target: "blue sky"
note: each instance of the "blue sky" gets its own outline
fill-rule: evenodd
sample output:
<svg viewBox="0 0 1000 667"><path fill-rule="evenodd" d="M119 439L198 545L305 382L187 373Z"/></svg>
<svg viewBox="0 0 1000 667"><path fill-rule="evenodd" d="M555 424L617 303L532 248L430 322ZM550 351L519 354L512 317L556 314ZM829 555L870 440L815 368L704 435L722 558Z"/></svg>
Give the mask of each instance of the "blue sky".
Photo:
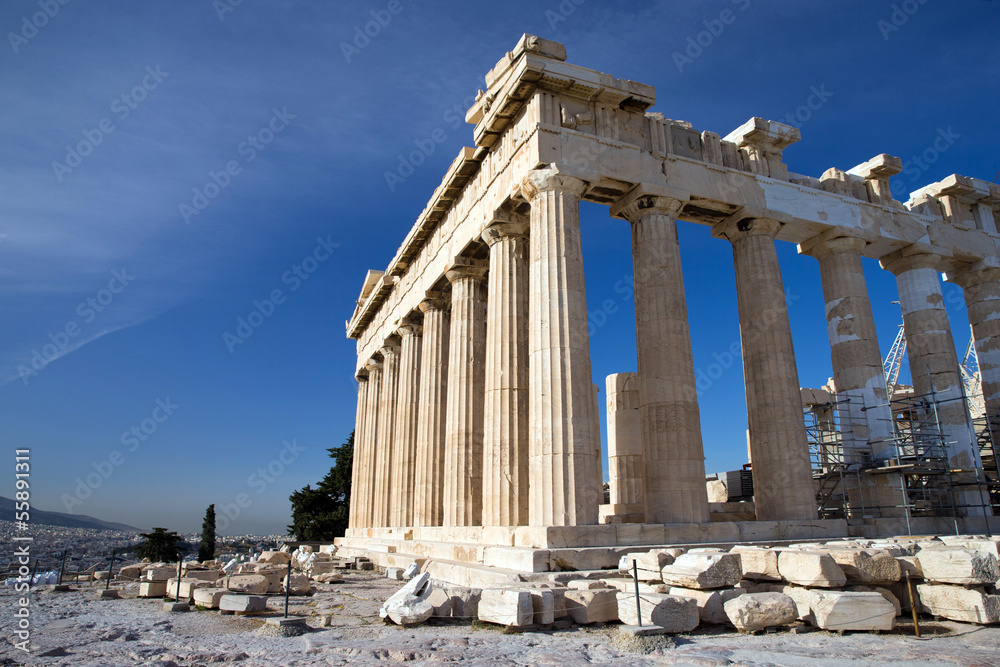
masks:
<svg viewBox="0 0 1000 667"><path fill-rule="evenodd" d="M526 32L564 42L571 62L657 87L655 111L724 135L755 115L782 121L821 89L825 100L800 123L803 139L784 153L791 171L817 176L830 167L848 169L882 152L902 157L910 169L896 178L899 196L955 172L992 181L999 170L1000 3L989 0L811 3L728 0L660 2L549 1L492 3L343 2L190 0L132 3L9 0L0 9L0 434L8 448L31 448L33 501L39 508L80 513L138 525L194 531L208 503L240 509L221 533L280 532L288 522L288 493L321 478L330 465L325 448L341 443L353 428L356 396L354 344L343 335L366 269L384 269L455 155L472 141L472 127L458 121L495 62ZM715 377L700 399L708 472L737 468L745 461L745 408L740 359L727 357L739 339L731 247L702 227L682 222L679 229L697 370ZM635 370L634 308L623 286L631 277L629 229L601 206L584 204L582 214L594 379L603 388L606 374ZM821 386L831 373L817 262L779 243L802 385ZM883 353L888 350L900 322L894 280L870 260L865 263ZM384 174L435 131L441 142L413 175L389 188ZM944 286L957 344L963 351L969 335L960 291ZM345 49L374 13L387 23L363 49ZM943 131L958 137L930 163L914 162ZM13 461L0 493L13 496Z"/></svg>

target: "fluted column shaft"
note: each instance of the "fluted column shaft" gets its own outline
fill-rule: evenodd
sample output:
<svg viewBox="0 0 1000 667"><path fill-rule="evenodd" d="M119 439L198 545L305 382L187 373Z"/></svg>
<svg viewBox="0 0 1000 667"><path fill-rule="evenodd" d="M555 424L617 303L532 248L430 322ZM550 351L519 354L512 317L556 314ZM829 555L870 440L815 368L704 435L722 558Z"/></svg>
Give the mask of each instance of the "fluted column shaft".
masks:
<svg viewBox="0 0 1000 667"><path fill-rule="evenodd" d="M1000 412L1000 268L972 268L948 273L948 280L962 287L974 338L976 354L978 361L983 396L987 415L991 416Z"/></svg>
<svg viewBox="0 0 1000 667"><path fill-rule="evenodd" d="M611 505L634 505L645 506L645 468L640 421L639 385L637 373L620 373L609 375L606 380L607 404L609 483Z"/></svg>
<svg viewBox="0 0 1000 667"><path fill-rule="evenodd" d="M978 450L973 444L959 368L959 363L945 306L938 269L942 257L928 253L898 251L881 259L882 266L896 276L907 346L907 354L915 394L931 396L936 405L936 415L947 450L951 470L971 470L982 465ZM978 489L956 491L956 501L964 515L982 515L982 508L973 507L981 502ZM954 482L970 482L970 475L953 476Z"/></svg>
<svg viewBox="0 0 1000 667"><path fill-rule="evenodd" d="M452 285L451 324L449 348L447 416L444 481L444 526L468 526L481 525L482 507L486 309L486 291L483 279L485 268L469 267L454 268L446 274Z"/></svg>
<svg viewBox="0 0 1000 667"><path fill-rule="evenodd" d="M390 523L394 451L396 421L395 417L399 375L399 345L387 345L380 350L383 356L382 385L380 395L380 406L376 444L375 469L372 498L373 505L372 515L374 527L388 527Z"/></svg>
<svg viewBox="0 0 1000 667"><path fill-rule="evenodd" d="M713 232L732 241L743 356L755 506L758 520L809 520L817 517L816 496L805 429L801 397L785 294L774 241L781 224L773 220L749 218L724 222Z"/></svg>
<svg viewBox="0 0 1000 667"><path fill-rule="evenodd" d="M624 200L614 211L631 222L634 275L640 416L645 468L646 521L653 523L707 523L709 518L700 418L676 221L683 202L656 196L640 196Z"/></svg>
<svg viewBox="0 0 1000 667"><path fill-rule="evenodd" d="M579 212L579 202L586 183L550 168L533 171L522 183L522 192L530 202L529 323L529 450L530 525L549 526L597 524L600 489L593 488L594 450L592 383Z"/></svg>
<svg viewBox="0 0 1000 667"><path fill-rule="evenodd" d="M359 509L359 528L369 528L374 526L375 490L375 476L378 454L377 450L380 427L381 401L383 378L383 363L371 360L366 365L369 374L368 393L366 400L366 423L361 460L361 480L362 492L360 493L361 505Z"/></svg>
<svg viewBox="0 0 1000 667"><path fill-rule="evenodd" d="M360 527L358 518L361 501L360 496L362 492L361 485L361 459L363 455L363 444L366 432L366 406L368 387L368 374L364 373L357 376L358 384L358 393L355 428L354 433L354 450L351 479L351 495L349 509L349 527L352 529Z"/></svg>
<svg viewBox="0 0 1000 667"><path fill-rule="evenodd" d="M418 422L418 398L422 348L422 326L409 324L397 329L402 339L399 367L399 383L395 416L395 434L394 438L390 525L398 527L412 526Z"/></svg>
<svg viewBox="0 0 1000 667"><path fill-rule="evenodd" d="M486 526L515 526L528 524L528 269L528 222L513 220L495 222L481 236L490 247L486 336L483 497L482 524Z"/></svg>
<svg viewBox="0 0 1000 667"><path fill-rule="evenodd" d="M431 299L421 303L420 308L424 313L424 329L419 392L418 429L415 478L414 526L443 526L443 497L445 454L445 427L447 411L447 386L450 316L444 299Z"/></svg>
<svg viewBox="0 0 1000 667"><path fill-rule="evenodd" d="M877 457L888 444L892 436L891 413L882 360L860 254L867 244L863 239L851 237L836 237L804 247L803 252L818 259L824 296L834 382L838 397L850 399L845 408L850 418L840 424L849 460L853 460L848 451L866 448L871 443L873 452Z"/></svg>

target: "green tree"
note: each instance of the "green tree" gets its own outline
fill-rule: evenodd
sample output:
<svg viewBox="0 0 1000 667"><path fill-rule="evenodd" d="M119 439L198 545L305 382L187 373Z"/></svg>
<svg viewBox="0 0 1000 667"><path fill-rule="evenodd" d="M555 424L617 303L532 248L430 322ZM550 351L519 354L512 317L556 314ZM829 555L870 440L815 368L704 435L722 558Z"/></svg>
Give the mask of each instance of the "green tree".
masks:
<svg viewBox="0 0 1000 667"><path fill-rule="evenodd" d="M291 494L290 499L292 506L292 523L288 528L288 533L300 541L328 541L344 535L348 526L354 446L354 431L342 446L327 449L335 464L314 489L309 485Z"/></svg>
<svg viewBox="0 0 1000 667"><path fill-rule="evenodd" d="M213 503L207 508L203 524L198 556L198 561L205 561L214 559L215 553L216 519Z"/></svg>
<svg viewBox="0 0 1000 667"><path fill-rule="evenodd" d="M173 531L169 531L161 527L154 527L152 533L140 534L144 541L135 546L133 552L137 558L148 558L154 562L174 562L180 560L181 548L181 540L179 534Z"/></svg>

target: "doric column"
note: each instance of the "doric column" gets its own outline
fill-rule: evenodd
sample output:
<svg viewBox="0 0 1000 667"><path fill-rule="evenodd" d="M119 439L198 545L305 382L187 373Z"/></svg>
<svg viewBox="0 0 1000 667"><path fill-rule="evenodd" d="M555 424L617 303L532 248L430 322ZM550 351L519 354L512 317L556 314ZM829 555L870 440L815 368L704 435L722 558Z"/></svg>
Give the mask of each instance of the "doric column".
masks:
<svg viewBox="0 0 1000 667"><path fill-rule="evenodd" d="M351 494L349 510L349 525L351 529L360 527L358 516L361 503L361 459L363 455L363 444L366 432L366 405L368 386L368 373L365 369L356 376L358 383L358 393L355 428L354 433L354 450L351 480Z"/></svg>
<svg viewBox="0 0 1000 667"><path fill-rule="evenodd" d="M813 256L819 261L828 327L834 383L838 397L850 400L845 406L848 419L840 422L848 462L855 462L849 451L866 449L870 443L872 452L877 456L891 444L892 424L882 360L860 254L867 242L858 237L840 236L825 239L821 236L800 245L800 252Z"/></svg>
<svg viewBox="0 0 1000 667"><path fill-rule="evenodd" d="M639 394L645 473L646 520L651 523L708 523L709 517L700 418L680 255L675 219L684 204L679 200L645 193L643 189L635 189L612 208L612 215L625 218L631 223L634 272Z"/></svg>
<svg viewBox="0 0 1000 667"><path fill-rule="evenodd" d="M496 221L483 233L482 238L490 247L486 333L485 410L482 526L515 526L528 524L528 361L527 357L528 331L528 222L511 216Z"/></svg>
<svg viewBox="0 0 1000 667"><path fill-rule="evenodd" d="M481 525L482 502L486 310L486 291L483 279L487 268L476 266L455 266L445 274L452 285L451 324L449 347L447 412L444 482L444 526L468 526Z"/></svg>
<svg viewBox="0 0 1000 667"><path fill-rule="evenodd" d="M424 315L424 329L419 392L418 431L415 481L414 526L443 526L443 496L445 453L445 428L447 409L447 385L450 318L447 300L438 296L423 301L419 306Z"/></svg>
<svg viewBox="0 0 1000 667"><path fill-rule="evenodd" d="M399 366L399 383L395 416L395 431L393 455L390 525L398 527L412 526L418 420L418 398L422 348L422 326L414 324L405 324L396 331L402 338Z"/></svg>
<svg viewBox="0 0 1000 667"><path fill-rule="evenodd" d="M946 310L938 271L943 258L939 255L909 247L881 258L881 265L896 276L907 344L907 354L915 395L926 397L935 403L937 420L948 451L949 465L953 471L962 470L969 471L982 465L978 450L974 446L962 387L958 360ZM978 488L965 487L954 495L963 515L982 515L982 509L974 506L982 502ZM971 483L975 478L967 475L952 475L953 483Z"/></svg>
<svg viewBox="0 0 1000 667"><path fill-rule="evenodd" d="M1000 412L1000 268L973 265L956 271L948 271L947 280L962 287L972 329L979 369L983 396L987 415L992 416Z"/></svg>
<svg viewBox="0 0 1000 667"><path fill-rule="evenodd" d="M592 382L579 213L579 203L586 183L550 167L533 171L522 183L522 193L530 201L529 322L529 451L530 526L595 525L598 519L599 489L593 489L594 450Z"/></svg>
<svg viewBox="0 0 1000 667"><path fill-rule="evenodd" d="M755 505L758 520L809 520L817 517L816 496L805 429L802 403L785 296L774 240L780 228L780 222L762 218L735 218L719 224L712 234L728 239L733 245L736 284L743 356Z"/></svg>
<svg viewBox="0 0 1000 667"><path fill-rule="evenodd" d="M390 523L393 465L393 453L395 438L395 411L397 396L399 373L399 357L400 349L398 343L391 343L380 349L383 359L382 385L380 395L380 408L379 412L372 499L373 504L372 515L374 527L388 527Z"/></svg>
<svg viewBox="0 0 1000 667"><path fill-rule="evenodd" d="M609 375L606 380L607 402L608 450L610 502L616 514L640 515L637 522L644 522L645 502L645 469L642 440L638 382L638 373L620 373Z"/></svg>
<svg viewBox="0 0 1000 667"><path fill-rule="evenodd" d="M599 387L596 383L592 383L592 395L593 407L591 412L592 416L592 429L595 455L594 462L594 467L591 473L594 483L598 490L598 505L604 504L604 498L603 487L604 483L603 476L603 458L601 449L600 420L600 396Z"/></svg>
<svg viewBox="0 0 1000 667"><path fill-rule="evenodd" d="M374 499L378 436L380 427L381 397L383 374L383 363L374 359L368 361L365 366L368 371L368 394L366 400L366 423L361 460L361 504L358 517L360 528L369 528L374 526Z"/></svg>

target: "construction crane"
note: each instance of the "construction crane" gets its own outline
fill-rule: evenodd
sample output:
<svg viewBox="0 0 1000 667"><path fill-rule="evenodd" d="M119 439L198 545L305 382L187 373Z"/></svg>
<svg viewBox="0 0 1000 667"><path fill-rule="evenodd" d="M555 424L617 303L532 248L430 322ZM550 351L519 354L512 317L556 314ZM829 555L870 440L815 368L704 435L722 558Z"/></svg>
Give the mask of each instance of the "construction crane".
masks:
<svg viewBox="0 0 1000 667"><path fill-rule="evenodd" d="M974 337L970 335L970 339L960 366L960 371L970 415L973 419L981 418L985 413L985 406L981 383L981 378L977 355L974 343Z"/></svg>
<svg viewBox="0 0 1000 667"><path fill-rule="evenodd" d="M903 324L900 324L897 335L883 364L883 368L885 376L886 385L890 400L896 392L896 388L901 368L906 351L907 343ZM893 304L900 304L897 300Z"/></svg>

